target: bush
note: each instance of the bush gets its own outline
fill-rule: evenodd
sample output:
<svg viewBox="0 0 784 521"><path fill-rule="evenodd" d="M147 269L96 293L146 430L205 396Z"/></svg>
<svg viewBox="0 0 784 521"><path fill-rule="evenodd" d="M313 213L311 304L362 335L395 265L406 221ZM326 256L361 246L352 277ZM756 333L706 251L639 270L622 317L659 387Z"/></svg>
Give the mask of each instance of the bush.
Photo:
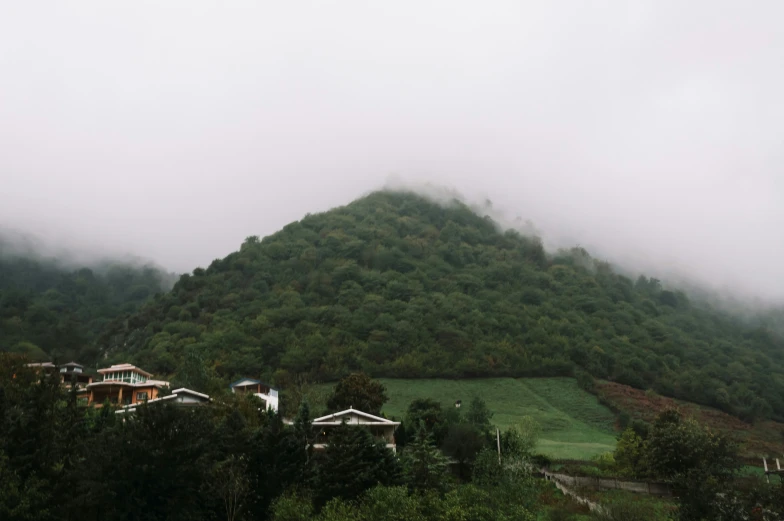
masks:
<svg viewBox="0 0 784 521"><path fill-rule="evenodd" d="M531 458L531 462L535 467L540 468L546 468L552 466L552 460L547 456L543 454L534 454Z"/></svg>
<svg viewBox="0 0 784 521"><path fill-rule="evenodd" d="M575 519L573 514L568 510L565 507L559 506L553 508L548 511L547 516L547 521L571 521Z"/></svg>
<svg viewBox="0 0 784 521"><path fill-rule="evenodd" d="M602 511L594 513L595 519L601 521L654 521L656 518L656 514L649 505L634 499L618 499L606 504L602 505Z"/></svg>
<svg viewBox="0 0 784 521"><path fill-rule="evenodd" d="M601 454L595 458L595 462L599 469L605 472L613 470L617 466L614 457L613 452L606 452Z"/></svg>

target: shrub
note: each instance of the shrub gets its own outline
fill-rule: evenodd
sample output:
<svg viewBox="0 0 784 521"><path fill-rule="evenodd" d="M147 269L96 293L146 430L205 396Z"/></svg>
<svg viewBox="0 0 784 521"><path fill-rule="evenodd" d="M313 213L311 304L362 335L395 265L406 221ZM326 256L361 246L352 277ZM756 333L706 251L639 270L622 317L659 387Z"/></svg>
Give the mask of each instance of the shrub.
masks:
<svg viewBox="0 0 784 521"><path fill-rule="evenodd" d="M602 521L654 521L656 514L649 505L634 499L618 499L606 504L602 505L602 511L594 514L596 519Z"/></svg>

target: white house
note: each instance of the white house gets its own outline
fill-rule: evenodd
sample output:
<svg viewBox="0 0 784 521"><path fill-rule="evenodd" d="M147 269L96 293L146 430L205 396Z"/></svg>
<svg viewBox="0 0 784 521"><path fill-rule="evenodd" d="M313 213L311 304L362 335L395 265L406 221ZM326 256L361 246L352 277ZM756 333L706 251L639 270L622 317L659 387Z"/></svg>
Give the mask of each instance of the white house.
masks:
<svg viewBox="0 0 784 521"><path fill-rule="evenodd" d="M361 427L369 429L374 438L385 443L386 447L396 453L396 446L394 432L401 423L357 410L350 408L350 409L335 413L315 419L312 423L313 428L319 430L318 437L313 445L314 449L321 449L325 448L329 440L330 431L344 422L349 425Z"/></svg>
<svg viewBox="0 0 784 521"><path fill-rule="evenodd" d="M230 388L233 393L242 394L249 393L256 396L265 402L267 409L271 409L278 412L279 399L278 390L261 381L249 378L243 378L230 384Z"/></svg>

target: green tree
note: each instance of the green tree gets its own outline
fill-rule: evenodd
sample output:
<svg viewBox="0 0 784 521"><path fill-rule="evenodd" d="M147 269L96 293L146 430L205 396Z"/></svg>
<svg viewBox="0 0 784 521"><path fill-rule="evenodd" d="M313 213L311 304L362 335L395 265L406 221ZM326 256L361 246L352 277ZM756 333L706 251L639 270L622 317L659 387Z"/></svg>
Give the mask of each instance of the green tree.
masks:
<svg viewBox="0 0 784 521"><path fill-rule="evenodd" d="M425 491L429 490L444 491L448 483L447 475L448 469L448 460L441 452L436 445L431 434L421 427L416 433L414 439L409 442L404 451L401 460L407 484L413 490Z"/></svg>
<svg viewBox="0 0 784 521"><path fill-rule="evenodd" d="M453 424L449 429L443 443L442 448L445 454L455 461L459 477L463 480L468 480L470 477L474 461L478 453L486 443L486 437L471 424Z"/></svg>
<svg viewBox="0 0 784 521"><path fill-rule="evenodd" d="M643 477L651 471L645 463L645 451L644 440L629 426L619 437L613 454L616 467L619 472L624 476L637 477Z"/></svg>
<svg viewBox="0 0 784 521"><path fill-rule="evenodd" d="M417 430L421 428L425 429L428 433L432 434L434 442L438 445L442 442L446 434L448 427L448 419L439 402L428 398L417 398L410 403L407 409L406 416L406 424L411 428Z"/></svg>
<svg viewBox="0 0 784 521"><path fill-rule="evenodd" d="M512 426L501 434L501 449L503 457L529 458L532 456L541 432L541 426L535 419L530 416L524 416L517 424Z"/></svg>
<svg viewBox="0 0 784 521"><path fill-rule="evenodd" d="M489 435L492 430L492 426L491 421L493 414L488 408L486 402L480 397L476 396L471 399L466 415L466 420L479 431Z"/></svg>
<svg viewBox="0 0 784 521"><path fill-rule="evenodd" d="M377 485L402 485L402 472L398 461L390 450L380 443L375 441L367 429L348 425L344 423L331 431L329 442L319 460L315 474L313 487L315 504L320 507L326 504L331 498L355 499L365 491Z"/></svg>
<svg viewBox="0 0 784 521"><path fill-rule="evenodd" d="M381 408L388 400L385 386L379 382L372 379L365 373L353 373L339 380L334 389L332 395L328 398L327 405L330 411L335 412L350 408L376 415L380 414Z"/></svg>
<svg viewBox="0 0 784 521"><path fill-rule="evenodd" d="M246 507L246 502L250 487L250 482L248 476L247 464L243 456L231 455L224 460L219 462L214 466L208 487L222 500L226 521L235 521Z"/></svg>

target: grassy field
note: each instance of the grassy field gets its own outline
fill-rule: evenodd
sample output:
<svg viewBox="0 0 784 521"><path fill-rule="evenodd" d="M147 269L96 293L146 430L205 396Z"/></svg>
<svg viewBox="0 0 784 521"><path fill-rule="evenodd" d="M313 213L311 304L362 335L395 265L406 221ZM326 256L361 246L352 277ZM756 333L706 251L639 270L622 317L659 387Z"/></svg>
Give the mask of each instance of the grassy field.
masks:
<svg viewBox="0 0 784 521"><path fill-rule="evenodd" d="M380 379L387 387L390 399L383 409L387 415L402 418L409 403L416 398L430 398L440 401L444 407L453 407L456 400L461 400L465 408L474 396L482 397L494 415L492 419L494 424L503 429L513 425L523 416L530 416L537 420L543 428L538 450L551 457L565 459L589 459L598 454L613 450L615 445L614 416L610 410L600 404L596 397L580 389L574 380L569 378L531 378L527 379L493 378L461 380L429 379L414 380L398 379Z"/></svg>

